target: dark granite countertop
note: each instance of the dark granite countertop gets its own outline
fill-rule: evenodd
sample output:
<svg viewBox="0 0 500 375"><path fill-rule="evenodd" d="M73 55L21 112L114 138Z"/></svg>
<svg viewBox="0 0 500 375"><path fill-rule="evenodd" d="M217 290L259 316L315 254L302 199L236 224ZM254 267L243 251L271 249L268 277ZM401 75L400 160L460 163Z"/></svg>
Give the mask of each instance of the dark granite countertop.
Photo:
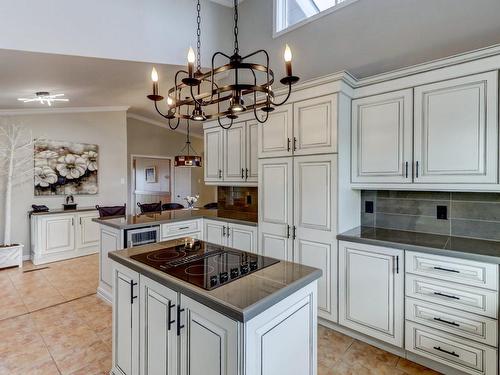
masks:
<svg viewBox="0 0 500 375"><path fill-rule="evenodd" d="M198 209L182 209L178 210L173 210L137 215L129 215L122 217L118 217L99 219L92 219L102 225L106 225L118 229L124 229L137 228L143 226L154 225L180 221L199 219L211 219L239 224L257 226L258 218L256 213L237 211Z"/></svg>
<svg viewBox="0 0 500 375"><path fill-rule="evenodd" d="M338 235L337 239L341 240L408 250L462 258L498 264L500 264L500 242L469 238L414 232L368 227L358 227Z"/></svg>
<svg viewBox="0 0 500 375"><path fill-rule="evenodd" d="M31 211L30 210L29 215L37 216L44 215L58 214L65 213L72 213L90 211L97 211L95 207L77 207L76 209L70 210L65 210L61 208L59 209L50 209L49 211L43 212L35 212Z"/></svg>
<svg viewBox="0 0 500 375"><path fill-rule="evenodd" d="M108 253L109 258L156 281L201 303L231 318L242 322L246 322L295 292L321 277L322 271L318 269L294 263L283 261L260 270L215 289L208 291L183 281L131 258L131 256L160 249L178 244L182 239L146 245Z"/></svg>

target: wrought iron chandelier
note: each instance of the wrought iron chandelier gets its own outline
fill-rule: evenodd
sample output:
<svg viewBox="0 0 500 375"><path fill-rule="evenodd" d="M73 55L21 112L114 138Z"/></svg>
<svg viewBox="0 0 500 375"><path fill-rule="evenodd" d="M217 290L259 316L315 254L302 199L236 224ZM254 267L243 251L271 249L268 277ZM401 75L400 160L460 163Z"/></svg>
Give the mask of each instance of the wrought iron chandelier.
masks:
<svg viewBox="0 0 500 375"><path fill-rule="evenodd" d="M158 73L154 67L152 73L153 93L147 96L154 104L156 111L162 116L168 120L169 127L174 130L178 127L181 119L196 121L217 120L219 125L225 129L229 129L240 114L252 111L256 120L261 123L266 122L271 111L287 102L292 90L292 85L299 81L299 77L292 75L292 54L290 48L286 45L284 56L286 71L286 76L279 81L288 88L287 96L280 102L276 102L272 86L275 80L274 73L269 66L270 59L267 51L261 49L244 56L240 55L238 36L238 0L234 0L234 50L231 56L221 52L217 52L212 56L211 70L207 72L202 72L200 51L201 47L201 11L200 0L197 0L197 56L191 47L188 53L188 69L176 71L174 86L167 91L167 113L161 112L157 103L165 98L159 94ZM227 74L232 75L233 83L225 85L219 85L221 74L224 79ZM265 60L265 64L247 61L260 55ZM217 57L227 59L227 64L216 67ZM258 115L259 110L265 113L261 119ZM221 119L229 119L226 123L222 123ZM193 68L197 61L196 72Z"/></svg>

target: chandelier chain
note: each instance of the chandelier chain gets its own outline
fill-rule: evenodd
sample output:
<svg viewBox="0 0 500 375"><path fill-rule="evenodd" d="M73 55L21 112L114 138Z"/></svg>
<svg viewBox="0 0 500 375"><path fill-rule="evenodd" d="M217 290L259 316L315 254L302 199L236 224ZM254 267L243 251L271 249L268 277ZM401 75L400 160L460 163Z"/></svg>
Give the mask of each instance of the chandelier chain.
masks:
<svg viewBox="0 0 500 375"><path fill-rule="evenodd" d="M198 0L197 3L197 70L201 72L201 7L200 0Z"/></svg>
<svg viewBox="0 0 500 375"><path fill-rule="evenodd" d="M238 10L238 0L234 0L234 38L235 36L234 43L234 54L238 54L239 52L239 48L238 35L239 31L238 26L238 21L239 17Z"/></svg>

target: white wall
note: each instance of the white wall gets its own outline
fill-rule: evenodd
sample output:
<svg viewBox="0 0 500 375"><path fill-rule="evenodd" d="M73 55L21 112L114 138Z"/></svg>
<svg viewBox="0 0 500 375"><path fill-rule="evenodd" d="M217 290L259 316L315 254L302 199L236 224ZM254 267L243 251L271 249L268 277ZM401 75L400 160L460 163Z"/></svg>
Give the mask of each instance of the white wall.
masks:
<svg viewBox="0 0 500 375"><path fill-rule="evenodd" d="M75 201L80 207L93 206L97 204L104 205L122 204L127 201L127 165L126 112L124 110L117 112L61 113L52 113L48 111L42 114L21 115L9 116L8 120L32 129L33 137L75 142L90 143L99 145L99 169L98 173L99 191L97 195L75 196ZM33 178L31 177L22 185L14 189L13 200L12 241L25 244L25 254L29 254L30 241L28 212L32 204L46 205L50 208L61 208L64 201L64 196L54 196L48 197L34 196ZM3 228L4 217L0 216L0 228ZM0 243L4 240L0 237ZM0 202L1 207L4 202Z"/></svg>
<svg viewBox="0 0 500 375"><path fill-rule="evenodd" d="M294 62L294 72L303 79L314 78L342 70L347 70L361 77L423 62L500 43L500 0L445 0L433 1L411 0L360 0L356 2L275 39L272 38L273 26L273 0L247 0L240 5L240 48L246 53L262 48L266 49L271 55L273 68L277 77L281 78L284 74L283 53L285 43L289 43L293 50Z"/></svg>
<svg viewBox="0 0 500 375"><path fill-rule="evenodd" d="M0 5L0 48L71 55L184 65L189 45L196 46L196 2L192 0L88 0L83 1L51 0L38 1L32 0L1 0ZM202 4L202 37L204 60L209 65L209 56L216 50L222 48L230 48L231 35L230 30L232 22L231 12L229 8L204 0Z"/></svg>

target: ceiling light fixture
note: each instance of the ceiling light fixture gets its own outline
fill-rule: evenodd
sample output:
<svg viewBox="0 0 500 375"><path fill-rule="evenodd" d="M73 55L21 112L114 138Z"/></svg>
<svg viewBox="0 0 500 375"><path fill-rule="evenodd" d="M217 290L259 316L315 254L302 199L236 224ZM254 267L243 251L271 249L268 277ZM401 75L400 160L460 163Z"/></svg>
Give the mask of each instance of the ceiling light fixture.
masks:
<svg viewBox="0 0 500 375"><path fill-rule="evenodd" d="M262 49L242 57L239 53L238 28L239 15L238 10L238 0L234 0L234 50L231 56L217 51L212 57L212 65L210 71L203 73L201 69L200 55L201 15L200 0L197 0L197 56L192 48L188 49L188 70L180 70L175 74L174 87L169 89L167 97L167 113L162 113L159 109L157 103L165 98L159 94L158 77L155 69L153 68L153 94L147 97L154 102L154 107L158 113L167 119L171 129L177 128L180 119L199 121L216 119L222 128L227 129L231 127L235 119L244 112L253 111L255 119L261 123L266 122L271 111L287 102L291 94L291 86L299 81L299 77L292 75L292 53L290 47L286 45L284 56L286 76L279 81L288 87L288 92L284 100L278 103L274 101L274 93L271 86L274 82L274 73L269 66L269 54ZM217 76L229 73L233 75L233 81L230 85L219 86L216 82ZM223 57L229 61L224 65L215 67L216 57ZM265 64L247 61L260 55L264 58ZM194 111L185 113L182 109L190 106L194 107ZM257 112L258 108L266 114L260 118ZM226 117L230 122L224 124L220 121ZM190 95L183 99L186 89ZM175 125L170 125L173 119L177 120ZM194 72L194 64L197 60L197 68ZM221 108L226 102L228 107ZM250 103L245 105L245 100Z"/></svg>
<svg viewBox="0 0 500 375"><path fill-rule="evenodd" d="M190 136L190 120L187 120L187 138L186 143L182 150L180 151L179 155L175 156L174 161L174 167L201 167L202 158L197 153L191 145Z"/></svg>
<svg viewBox="0 0 500 375"><path fill-rule="evenodd" d="M41 104L47 104L48 106L52 106L52 103L57 102L67 102L70 100L62 97L66 94L56 94L52 95L48 92L36 92L34 97L28 98L18 98L18 100L23 102L26 103L34 102L38 102Z"/></svg>

